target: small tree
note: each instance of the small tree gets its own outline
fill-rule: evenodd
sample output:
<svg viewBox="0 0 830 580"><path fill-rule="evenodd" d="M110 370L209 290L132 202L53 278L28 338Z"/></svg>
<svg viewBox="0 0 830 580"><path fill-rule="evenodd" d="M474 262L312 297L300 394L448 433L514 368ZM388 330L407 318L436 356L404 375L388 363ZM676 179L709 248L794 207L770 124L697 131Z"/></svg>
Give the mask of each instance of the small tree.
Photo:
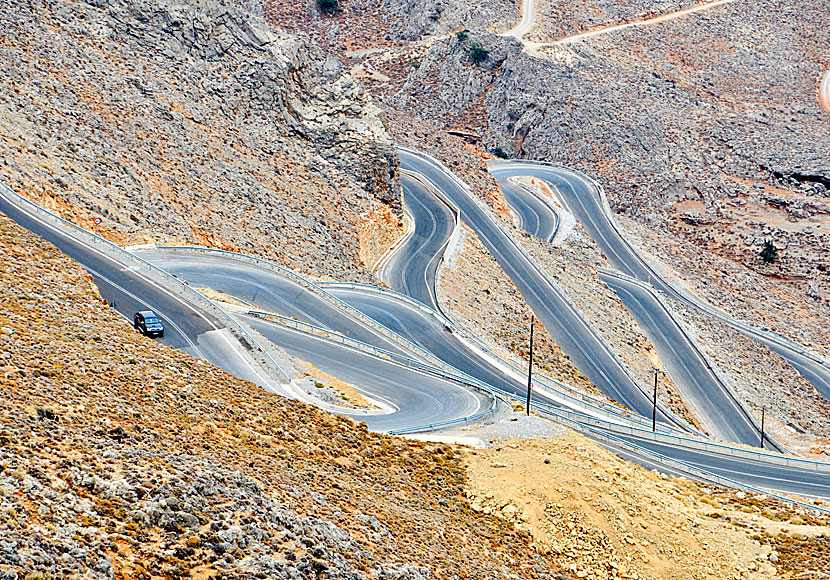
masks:
<svg viewBox="0 0 830 580"><path fill-rule="evenodd" d="M317 4L319 9L329 14L340 11L339 0L317 0Z"/></svg>
<svg viewBox="0 0 830 580"><path fill-rule="evenodd" d="M489 50L484 48L479 44L474 42L470 46L467 52L474 63L480 63L486 60L489 56Z"/></svg>
<svg viewBox="0 0 830 580"><path fill-rule="evenodd" d="M778 252L778 248L774 245L772 241L766 240L762 249L760 255L764 262L771 263L775 261Z"/></svg>
<svg viewBox="0 0 830 580"><path fill-rule="evenodd" d="M464 29L460 30L455 33L457 38L458 38L459 42L463 42L467 40L469 34L468 30Z"/></svg>

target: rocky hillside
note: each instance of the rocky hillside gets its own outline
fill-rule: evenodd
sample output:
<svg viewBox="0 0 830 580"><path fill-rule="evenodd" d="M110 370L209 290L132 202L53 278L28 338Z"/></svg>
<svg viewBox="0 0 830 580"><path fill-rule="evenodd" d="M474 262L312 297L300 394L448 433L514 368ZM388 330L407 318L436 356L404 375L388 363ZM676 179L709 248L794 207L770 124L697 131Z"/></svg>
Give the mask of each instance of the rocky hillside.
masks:
<svg viewBox="0 0 830 580"><path fill-rule="evenodd" d="M478 2L452 0L384 0L380 2L368 0L338 0L335 9L326 10L315 0L300 0L296 2L282 2L278 0L237 0L237 3L256 12L262 12L271 23L283 29L307 35L341 57L355 52L366 53L378 48L400 46L402 41L414 41L467 28L502 30L510 28L520 17L520 0L482 0Z"/></svg>
<svg viewBox="0 0 830 580"><path fill-rule="evenodd" d="M484 148L511 156L562 161L586 170L604 183L617 210L658 231L685 257L677 261L678 271L688 271L703 249L773 281L783 306L757 294L752 286L730 287L746 307L740 313L798 338L805 323L818 336L830 304L830 233L830 146L824 137L830 130L830 118L820 109L816 96L817 77L827 66L828 26L818 26L816 35L804 33L828 14L818 2L806 2L797 8L778 0L765 0L758 6L737 2L661 24L639 27L528 55L516 41L482 33L457 35L435 41L399 92L390 97L397 106L471 135ZM758 254L767 239L780 249L776 262L764 263ZM469 52L474 43L489 51L484 59L476 63ZM375 83L375 90L396 89L391 83ZM373 60L381 74L383 58Z"/></svg>
<svg viewBox="0 0 830 580"><path fill-rule="evenodd" d="M431 578L553 578L558 567L531 550L529 536L503 520L474 512L461 494L467 477L459 454L441 445L422 444L371 434L363 426L272 395L189 356L142 337L102 301L87 275L57 250L0 216L0 298L3 304L0 337L0 577L12 579L78 576L88 578L243 578L422 579Z"/></svg>
<svg viewBox="0 0 830 580"><path fill-rule="evenodd" d="M89 226L93 217L103 217L101 232L117 241L139 243L146 241L199 243L257 253L303 271L343 279L368 278L358 249L396 237L364 225L368 221L400 229L397 157L372 104L360 84L339 63L310 42L272 29L255 17L214 0L181 3L170 0L59 0L55 2L14 0L0 5L4 26L0 36L0 58L6 65L0 88L0 178L80 225Z"/></svg>
<svg viewBox="0 0 830 580"><path fill-rule="evenodd" d="M583 32L624 23L642 21L648 18L681 10L701 3L694 0L590 0L579 2L573 2L566 0L534 0L534 25L523 39L535 42L548 42Z"/></svg>

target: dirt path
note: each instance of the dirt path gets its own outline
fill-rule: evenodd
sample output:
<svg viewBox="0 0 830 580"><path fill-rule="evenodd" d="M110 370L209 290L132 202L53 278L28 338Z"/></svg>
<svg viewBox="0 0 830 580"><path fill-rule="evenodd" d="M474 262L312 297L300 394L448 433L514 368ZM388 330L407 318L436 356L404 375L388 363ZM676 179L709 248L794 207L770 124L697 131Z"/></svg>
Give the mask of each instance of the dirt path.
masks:
<svg viewBox="0 0 830 580"><path fill-rule="evenodd" d="M512 29L504 33L503 36L511 36L521 41L524 35L533 27L535 18L534 16L535 0L523 0L522 5L522 16L520 22Z"/></svg>
<svg viewBox="0 0 830 580"><path fill-rule="evenodd" d="M830 70L827 70L824 74L822 78L819 90L819 101L824 110L830 113Z"/></svg>
<svg viewBox="0 0 830 580"><path fill-rule="evenodd" d="M525 48L534 49L570 44L585 39L634 27L645 26L656 24L685 16L691 14L711 9L716 7L734 2L736 0L714 0L693 7L643 20L614 25L576 34L571 36L565 37L552 42L544 43L535 43L525 42ZM515 29L514 30L520 29L521 25ZM527 33L525 29L522 34Z"/></svg>

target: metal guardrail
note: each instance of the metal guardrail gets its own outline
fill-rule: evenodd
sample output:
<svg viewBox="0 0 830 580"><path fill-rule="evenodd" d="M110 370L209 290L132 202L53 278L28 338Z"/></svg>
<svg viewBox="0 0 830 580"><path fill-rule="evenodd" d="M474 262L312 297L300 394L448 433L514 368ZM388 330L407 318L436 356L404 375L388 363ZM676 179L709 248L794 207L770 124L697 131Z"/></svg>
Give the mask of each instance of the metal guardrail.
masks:
<svg viewBox="0 0 830 580"><path fill-rule="evenodd" d="M400 336L325 290L326 287L353 287L371 289L380 292L392 293L400 299L408 302L424 312L433 316L442 323L447 323L456 328L458 332L480 344L488 352L492 352L473 335L459 327L453 322L443 317L431 308L412 298L392 290L356 283L315 283L288 269L263 259L241 253L212 248L183 246L161 246L157 249L203 252L220 254L266 267L299 283L325 299L330 303L349 312L375 330L381 330L384 336L395 337L395 342L401 343L421 354L427 360L433 361L433 366L451 374L466 376L469 382L485 384L449 365L428 351ZM610 404L577 391L571 396L543 380L539 382L543 386L572 401L578 406L595 407L597 412L612 415L620 420L634 423L641 422L641 417L635 413L628 413ZM671 426L660 424L659 429L674 430ZM570 390L567 386L563 388Z"/></svg>
<svg viewBox="0 0 830 580"><path fill-rule="evenodd" d="M309 323L273 313L254 310L249 310L248 315L275 321L281 325L325 339L329 341L414 370L454 382L464 387L471 388L486 393L491 399L491 405L489 410L468 416L423 426L407 428L388 432L392 434L413 433L423 431L432 431L438 428L462 423L466 424L495 412L497 407L498 399L496 392L487 384L466 375L453 373L411 358L381 348Z"/></svg>
<svg viewBox="0 0 830 580"><path fill-rule="evenodd" d="M396 338L395 342L401 343L422 354L426 360L435 361L434 366L452 374L466 376L468 381L486 384L445 363L421 347L398 335L324 289L328 287L355 287L390 293L434 317L442 323L447 322L465 336L477 341L487 352L491 352L474 336L443 317L431 308L412 298L392 290L356 283L315 283L288 269L263 259L241 253L212 248L183 246L161 246L157 249L214 253L253 263L270 269L278 274L283 275L299 283L335 306L343 309L359 318L361 322L365 320L372 329L381 330L383 335ZM575 396L564 393L542 380L541 384L564 397L577 401L578 406L584 405L596 407L597 412L610 414L622 421L637 422L641 419L639 415L625 412L614 406L574 390ZM661 429L671 430L671 426L659 425ZM499 357L494 352L492 356Z"/></svg>
<svg viewBox="0 0 830 580"><path fill-rule="evenodd" d="M512 363L504 359L490 349L477 337L466 329L447 312L442 309L440 304L436 299L437 311L401 293L367 285L363 285L369 289L393 293L402 299L412 303L422 310L429 312L441 322L450 326L484 352L486 356L493 357L498 364L503 364L520 374L524 373L523 369L519 369ZM544 387L552 390L563 396L572 400L578 400L583 404L594 406L600 410L630 420L638 420L642 417L635 413L628 413L600 399L581 392L561 382L541 374L537 374L537 380ZM445 250L453 244L452 239L458 237L460 233L460 210L454 202L425 176L419 173L408 170L403 170L420 182L450 208L454 216L455 226L449 243L445 246ZM427 157L436 164L455 181L460 187L469 190L468 186L464 182L437 160L415 150L404 147L399 148L422 157ZM663 424L662 428L677 430L674 426ZM444 256L442 252L439 268L444 264ZM342 285L332 282L329 286ZM559 226L559 222L557 218L557 231ZM566 294L565 299L571 300ZM485 207L485 212L489 213Z"/></svg>
<svg viewBox="0 0 830 580"><path fill-rule="evenodd" d="M681 460L675 459L611 435L605 434L589 427L581 431L586 434L590 433L589 437L604 440L613 445L628 449L636 453L648 455L653 461L658 462L668 467L672 467L682 472L697 477L701 480L725 487L742 489L767 496L808 509L825 514L830 514L830 509L806 503L780 494L775 492L747 484L738 481L695 466Z"/></svg>
<svg viewBox="0 0 830 580"><path fill-rule="evenodd" d="M830 360L816 354L804 346L776 332L765 328L755 323L739 320L725 312L707 303L683 287L673 284L664 276L662 269L653 264L646 262L634 248L635 246L616 222L604 187L582 171L562 164L553 162L521 159L515 162L553 167L571 172L593 187L600 201L601 206L609 223L624 243L628 245L641 264L651 271L653 276L675 291L679 296L692 305L738 329L757 336L762 336L769 341L796 352L830 369ZM494 161L498 164L510 164L510 161Z"/></svg>
<svg viewBox="0 0 830 580"><path fill-rule="evenodd" d="M321 283L320 287L355 289L377 293L392 295L395 299L406 303L432 317L442 324L472 341L489 356L522 376L524 371L491 350L477 338L453 320L425 305L419 301L406 295L390 289L358 283ZM650 424L650 420L635 413L629 412L584 393L578 391L556 380L537 373L534 378L534 382L573 402L574 408L583 408L587 413L589 408L594 408L596 412L614 416L622 421L631 423ZM659 423L658 428L672 432L680 432L669 425ZM497 388L491 384L490 388Z"/></svg>
<svg viewBox="0 0 830 580"><path fill-rule="evenodd" d="M250 333L249 333L224 310L199 292L183 283L173 275L113 243L60 217L20 195L0 180L0 189L6 192L8 201L18 206L22 205L54 221L56 225L66 227L66 233L84 242L89 241L100 244L116 254L146 268L147 272L155 274L169 289L196 299L216 312L243 336L256 346L285 379L290 380L287 374ZM648 455L682 466L683 471L700 473L720 481L729 486L750 489L813 509L821 510L815 506L805 504L710 473L675 459L665 457L620 439L610 434L598 432L590 427L590 423L599 423L607 430L612 424L565 410L544 407L534 402L537 409L568 423L579 431L590 430L597 437L604 437L614 440L615 444L628 446ZM799 467L811 466L817 471L830 471L830 464L760 452L755 452L677 436L657 434L629 427L628 429L645 436L666 437L684 445L699 445L701 449L711 450L715 447L720 453ZM406 429L391 433L416 432L411 429L427 430L480 418L494 412L497 404L495 397L490 410L466 418L415 428ZM495 389L488 389L493 393L509 398L519 398L511 394ZM293 273L273 264L268 264L286 272L290 277ZM201 251L211 251L203 247Z"/></svg>
<svg viewBox="0 0 830 580"><path fill-rule="evenodd" d="M522 160L515 162L505 161L495 162L499 165L508 166L512 163L543 166L555 168L573 175L588 185L596 195L606 219L622 241L628 246L636 260L665 284L673 289L689 303L706 311L702 303L696 304L697 300L692 300L656 272L652 267L648 265L621 231L613 218L606 192L602 186L581 171L556 163L541 161ZM745 417L755 429L760 429L760 425L756 419L744 406L728 386L728 383L715 363L711 361L707 355L697 347L695 341L688 337L688 333L675 314L664 301L661 295L653 286L633 277L613 269L599 269L602 273L639 286L649 291L666 313L689 339L689 343L706 367L710 370L723 391L741 411ZM786 448L773 438L769 436L769 442L781 451Z"/></svg>
<svg viewBox="0 0 830 580"><path fill-rule="evenodd" d="M0 189L6 192L6 199L24 211L30 210L51 220L54 226L60 227L62 232L83 243L92 243L110 251L111 258L125 265L129 263L135 264L144 269L143 275L150 275L168 291L174 292L180 296L189 298L205 307L226 324L242 345L257 359L260 352L263 358L259 362L281 383L290 382L291 378L286 372L258 341L223 309L198 291L185 284L173 275L114 243L61 217L22 196L0 181Z"/></svg>
<svg viewBox="0 0 830 580"><path fill-rule="evenodd" d="M636 454L649 457L653 462L708 482L726 487L744 489L769 496L777 499L809 509L824 513L830 513L830 510L793 499L772 491L756 487L736 480L719 475L681 460L664 455L622 438L601 427L593 426L584 420L569 417L559 409L533 403L537 411L543 413L555 422L571 428L593 440L603 442L626 449ZM503 393L506 397L521 400L519 396ZM780 457L764 453L759 453L755 455ZM732 451L745 451L732 448L723 446ZM830 464L821 464L829 469Z"/></svg>
<svg viewBox="0 0 830 580"><path fill-rule="evenodd" d="M430 361L436 366L442 366L452 370L452 367L422 347L392 331L357 309L323 289L321 285L306 278L289 269L260 258L241 253L218 249L194 246L158 246L159 250L188 251L221 254L242 261L247 261L271 270L296 282L353 319L400 346L407 351L412 352Z"/></svg>
<svg viewBox="0 0 830 580"><path fill-rule="evenodd" d="M681 442L699 446L709 451L737 457L750 457L754 459L788 465L810 466L817 471L830 471L830 463L817 462L805 459L789 456L772 454L764 452L754 452L719 444L701 441L685 437L660 434L654 434L650 431L629 427L642 436L671 437L673 442L677 443ZM398 148L426 159L439 169L443 171L463 189L469 192L469 187L453 173L432 157L406 147ZM490 218L504 233L503 226L491 216L489 210L474 196L470 196ZM560 167L570 171L575 170L555 164L542 162L540 164ZM521 246L519 250L529 258ZM531 262L538 267L531 257ZM501 392L508 397L512 395ZM592 417L591 421L598 421ZM582 176L581 172L574 171ZM604 427L609 428L610 423ZM583 176L591 181L589 177Z"/></svg>
<svg viewBox="0 0 830 580"><path fill-rule="evenodd" d="M691 347L718 382L722 390L742 413L754 428L760 431L760 425L731 389L728 383L717 366L689 335L688 330L673 310L662 298L661 294L650 284L616 270L600 267L599 272L606 276L611 277L636 286L648 292L657 302L666 314L687 338ZM765 432L765 438L781 452L785 452L787 448Z"/></svg>

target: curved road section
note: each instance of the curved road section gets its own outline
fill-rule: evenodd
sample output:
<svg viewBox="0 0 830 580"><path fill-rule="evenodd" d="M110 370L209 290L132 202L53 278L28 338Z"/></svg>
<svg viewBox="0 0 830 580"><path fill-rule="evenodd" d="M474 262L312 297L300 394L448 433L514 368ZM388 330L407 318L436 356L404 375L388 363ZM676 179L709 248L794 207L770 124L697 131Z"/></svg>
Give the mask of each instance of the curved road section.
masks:
<svg viewBox="0 0 830 580"><path fill-rule="evenodd" d="M686 401L713 436L721 440L754 445L759 442L759 429L744 408L729 393L707 361L650 288L612 273L600 273L601 278L614 290L656 348L671 377L680 389ZM561 199L583 224L593 216L585 199L591 195L583 183L566 170L532 164L494 164L490 171L502 186L512 186L511 177L523 175L546 181L556 189ZM619 240L596 228L595 221L585 228L591 233L606 234L600 247L605 253L616 257L615 266L630 257L612 244ZM519 188L518 195L532 198L530 193ZM521 214L525 209L524 205L516 205L513 210ZM507 196L507 201L512 204L514 196Z"/></svg>
<svg viewBox="0 0 830 580"><path fill-rule="evenodd" d="M455 216L451 209L428 191L428 186L412 176L404 174L401 179L403 200L408 212L416 224L416 228L406 242L392 254L379 270L378 275L388 286L434 309L438 309L437 300L435 296L435 283L436 273L455 226Z"/></svg>
<svg viewBox="0 0 830 580"><path fill-rule="evenodd" d="M527 190L509 178L499 182L503 194L510 208L518 218L519 226L528 233L550 243L556 235L559 223L558 214L537 194Z"/></svg>
<svg viewBox="0 0 830 580"><path fill-rule="evenodd" d="M547 275L521 251L515 241L503 232L489 212L474 199L466 186L429 157L407 149L398 149L402 168L419 173L451 200L460 210L462 219L472 228L517 288L554 340L580 370L607 396L643 416L651 416L652 402L631 377L607 344L588 324L575 307ZM679 421L660 410L661 420L674 424Z"/></svg>
<svg viewBox="0 0 830 580"><path fill-rule="evenodd" d="M619 233L603 202L601 190L594 181L575 171L543 164L524 162L496 162L491 164L490 170L499 180L515 175L533 175L556 186L569 211L574 214L598 244L612 266L625 274L643 282L652 284L654 288L673 298L720 319L745 335L764 344L789 361L825 398L830 399L830 366L823 360L802 347L778 335L735 320L728 315L704 303L698 298L684 289L676 287L668 282L638 254Z"/></svg>
<svg viewBox="0 0 830 580"><path fill-rule="evenodd" d="M89 271L106 303L114 303L117 311L130 321L135 311L151 308L163 318L166 327L165 336L157 341L204 359L232 374L274 391L274 383L244 351L240 344L215 317L117 260L93 243L87 243L40 217L39 212L22 210L0 191L0 210L20 225L49 241ZM347 382L353 381L371 399L377 400L393 412L367 413L341 408L341 413L366 421L370 428L381 431L422 427L473 415L486 411L492 406L492 397L484 393L467 389L455 383L341 346L317 337L277 326L261 320L252 319L245 322L292 354ZM317 323L323 321L333 326L340 326L350 334L364 337L369 336L370 330L324 303L313 305ZM265 292L277 304L296 306L303 303L302 288L297 285L284 293ZM198 259L184 260L180 258L166 264L177 275L199 269ZM231 291L245 273L235 272L226 274ZM401 350L398 345L378 339L384 349ZM306 315L303 309L295 309L292 313ZM156 259L163 262L161 253Z"/></svg>
<svg viewBox="0 0 830 580"><path fill-rule="evenodd" d="M190 304L166 289L125 266L94 245L86 243L61 231L52 224L33 213L22 211L17 205L10 203L0 190L0 210L18 224L53 244L83 266L91 275L105 301L110 304L131 323L134 312L144 309L154 309L165 322L165 335L157 341L213 363L234 375L268 389L272 389L272 382L242 350L238 343L213 315Z"/></svg>
<svg viewBox="0 0 830 580"><path fill-rule="evenodd" d="M311 363L319 369L348 383L371 398L382 400L397 411L391 414L366 416L343 409L341 413L366 421L371 429L383 431L426 426L476 414L487 409L492 398L452 383L323 339L319 337L256 318L244 321L291 355ZM405 357L417 358L419 353L408 350L322 298L307 287L264 266L238 259L229 254L167 249L140 250L141 257L162 268L179 274L193 286L211 288L254 308L299 320ZM405 339L418 335L411 331L419 326L410 324ZM429 343L426 333L416 344Z"/></svg>

